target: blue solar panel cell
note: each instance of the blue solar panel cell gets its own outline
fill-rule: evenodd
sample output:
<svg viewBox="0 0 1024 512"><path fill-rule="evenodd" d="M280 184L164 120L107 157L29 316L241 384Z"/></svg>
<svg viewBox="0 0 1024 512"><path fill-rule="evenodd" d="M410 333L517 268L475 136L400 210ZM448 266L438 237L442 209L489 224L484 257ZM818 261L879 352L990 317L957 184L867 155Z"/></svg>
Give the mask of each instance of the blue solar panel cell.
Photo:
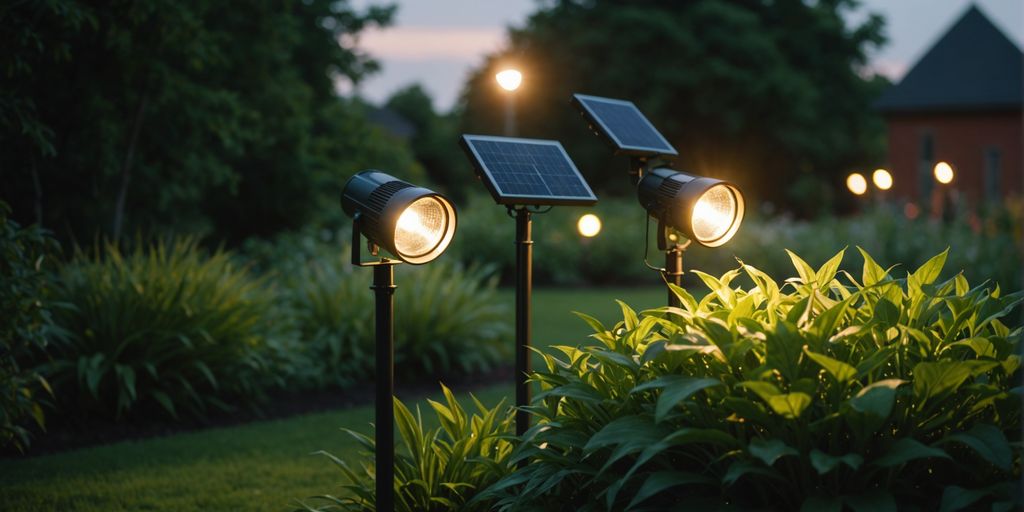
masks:
<svg viewBox="0 0 1024 512"><path fill-rule="evenodd" d="M550 205L559 204L582 205L594 204L597 199L560 144L555 141L471 135L463 135L462 144L477 171L498 203L514 205Z"/></svg>
<svg viewBox="0 0 1024 512"><path fill-rule="evenodd" d="M632 102L579 94L575 94L573 98L574 103L591 122L593 127L602 135L607 138L618 151L623 153L644 156L676 156L677 152Z"/></svg>

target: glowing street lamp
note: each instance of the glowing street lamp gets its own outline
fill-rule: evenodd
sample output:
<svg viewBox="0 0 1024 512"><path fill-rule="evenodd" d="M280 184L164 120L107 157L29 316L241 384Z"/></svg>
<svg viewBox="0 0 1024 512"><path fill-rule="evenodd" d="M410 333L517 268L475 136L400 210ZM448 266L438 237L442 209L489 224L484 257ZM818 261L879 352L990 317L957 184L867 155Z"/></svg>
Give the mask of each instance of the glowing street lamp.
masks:
<svg viewBox="0 0 1024 512"><path fill-rule="evenodd" d="M855 195L860 196L864 195L867 191L868 185L866 178L861 174L856 172L849 175L846 180L846 185L849 191Z"/></svg>
<svg viewBox="0 0 1024 512"><path fill-rule="evenodd" d="M948 184L952 182L954 178L954 171L951 165L943 160L935 164L933 171L934 176L937 181L942 184Z"/></svg>
<svg viewBox="0 0 1024 512"><path fill-rule="evenodd" d="M875 170L872 175L872 181L877 188L883 191L889 190L893 185L893 176L885 169L880 168Z"/></svg>
<svg viewBox="0 0 1024 512"><path fill-rule="evenodd" d="M592 238L598 235L602 228L602 223L599 217L593 214L587 213L580 217L577 223L577 229L580 235L586 238Z"/></svg>
<svg viewBox="0 0 1024 512"><path fill-rule="evenodd" d="M377 511L390 512L394 511L394 428L393 405L394 385L393 370L394 348L394 280L393 267L399 263L422 264L437 258L450 245L456 226L455 208L448 199L428 189L412 185L377 170L366 170L352 176L343 189L341 203L343 211L353 219L351 257L353 265L374 267L372 288L375 294L376 364L376 412L375 421L376 453L375 470ZM363 235L367 239L371 255L377 257L381 246L398 259L381 257L377 260L363 261L361 251Z"/></svg>
<svg viewBox="0 0 1024 512"><path fill-rule="evenodd" d="M506 92L504 125L504 135L508 137L515 137L516 129L515 104L515 92L520 86L523 80L523 76L521 72L515 69L509 68L496 73L495 78L500 87Z"/></svg>

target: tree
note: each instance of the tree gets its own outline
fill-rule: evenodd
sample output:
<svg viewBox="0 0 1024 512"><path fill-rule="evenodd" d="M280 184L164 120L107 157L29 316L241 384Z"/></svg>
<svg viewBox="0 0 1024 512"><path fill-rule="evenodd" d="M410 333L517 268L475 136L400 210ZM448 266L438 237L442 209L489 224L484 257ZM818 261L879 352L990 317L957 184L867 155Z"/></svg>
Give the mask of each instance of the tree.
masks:
<svg viewBox="0 0 1024 512"><path fill-rule="evenodd" d="M646 113L680 153L677 167L736 181L750 198L773 201L807 215L830 205L830 193L852 166L873 164L881 157L882 124L869 105L880 89L878 78L862 78L867 50L883 43L883 20L874 14L857 27L847 28L842 14L856 5L856 0L774 0L705 0L671 1L558 0L544 3L522 28L510 31L510 48L492 56L473 74L464 92L466 130L495 132L501 121L501 94L492 82L495 69L512 61L522 69L526 78L517 98L520 133L562 140L590 182L605 193L628 194L626 159L608 159L609 149L593 136L568 102L573 92L631 99Z"/></svg>
<svg viewBox="0 0 1024 512"><path fill-rule="evenodd" d="M372 7L356 13L345 0L251 0L243 4L200 0L97 3L83 0L14 3L0 9L0 37L5 51L0 60L5 79L0 88L0 195L12 204L14 219L42 222L64 239L89 240L99 232L116 238L141 229L211 232L230 241L301 226L335 203L343 178L366 164L367 156L386 156L376 134L349 101L336 97L333 84L338 80L357 82L377 69L377 63L350 42L364 28L389 24L394 7ZM416 166L399 152L399 158L386 158L406 173Z"/></svg>

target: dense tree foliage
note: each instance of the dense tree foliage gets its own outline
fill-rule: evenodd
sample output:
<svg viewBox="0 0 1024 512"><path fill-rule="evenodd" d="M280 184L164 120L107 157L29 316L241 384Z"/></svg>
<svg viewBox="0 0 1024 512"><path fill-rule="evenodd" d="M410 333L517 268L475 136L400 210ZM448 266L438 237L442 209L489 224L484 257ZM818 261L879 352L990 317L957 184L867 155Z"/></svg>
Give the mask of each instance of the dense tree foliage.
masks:
<svg viewBox="0 0 1024 512"><path fill-rule="evenodd" d="M130 2L126 1L50 0L42 2L16 2L0 8L0 72L4 78L0 86L0 195L12 204L15 219L45 224L64 239L90 240L98 233L118 237L143 229L211 232L229 240L272 233L306 223L320 212L337 210L335 197L345 176L372 163L402 174L418 168L407 154L369 128L357 107L335 95L335 81L357 82L378 65L354 45L355 36L366 27L390 23L394 7L372 7L358 13L344 0L251 0L243 3L203 0Z"/></svg>
<svg viewBox="0 0 1024 512"><path fill-rule="evenodd" d="M519 131L522 136L560 138L593 185L610 193L629 191L626 159L608 159L609 149L590 133L568 101L574 92L630 99L644 111L680 152L679 167L704 174L733 179L751 196L772 201L802 213L812 213L832 204L830 195L851 166L876 164L882 153L882 124L869 106L885 79L863 76L867 51L884 42L882 18L872 15L858 26L847 27L844 14L857 6L856 0L687 0L551 0L543 3L522 28L511 30L510 48L492 56L472 77L464 94L467 131L500 132L503 94L493 82L494 71L510 63L524 70L524 84L517 93Z"/></svg>

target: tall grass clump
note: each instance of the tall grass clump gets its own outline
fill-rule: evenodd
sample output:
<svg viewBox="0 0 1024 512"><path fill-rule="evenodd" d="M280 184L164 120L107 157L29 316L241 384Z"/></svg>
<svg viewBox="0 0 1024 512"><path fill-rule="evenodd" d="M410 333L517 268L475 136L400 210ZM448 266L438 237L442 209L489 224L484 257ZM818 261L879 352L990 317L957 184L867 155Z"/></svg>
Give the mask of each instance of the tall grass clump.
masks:
<svg viewBox="0 0 1024 512"><path fill-rule="evenodd" d="M476 373L494 368L508 351L506 342L510 332L507 305L498 302L495 277L489 267L474 265L467 267L442 259L423 266L402 265L396 270L395 315L395 344L396 370L403 379L419 379L443 375ZM368 269L354 267L347 261L348 249L324 252L300 265L294 265L281 276L289 309L295 317L311 366L304 379L315 385L331 384L344 386L373 376L374 300L370 288L372 272Z"/></svg>
<svg viewBox="0 0 1024 512"><path fill-rule="evenodd" d="M275 314L273 291L266 280L255 278L221 250L208 255L193 238L146 244L138 242L124 250L108 242L90 252L79 252L59 271L54 292L55 299L69 305L55 316L68 335L54 345L53 360L44 366L64 409L119 417L138 412L159 410L173 417L185 414L202 416L212 408L228 411L235 403L251 403L260 397L267 386L271 347L288 324Z"/></svg>

